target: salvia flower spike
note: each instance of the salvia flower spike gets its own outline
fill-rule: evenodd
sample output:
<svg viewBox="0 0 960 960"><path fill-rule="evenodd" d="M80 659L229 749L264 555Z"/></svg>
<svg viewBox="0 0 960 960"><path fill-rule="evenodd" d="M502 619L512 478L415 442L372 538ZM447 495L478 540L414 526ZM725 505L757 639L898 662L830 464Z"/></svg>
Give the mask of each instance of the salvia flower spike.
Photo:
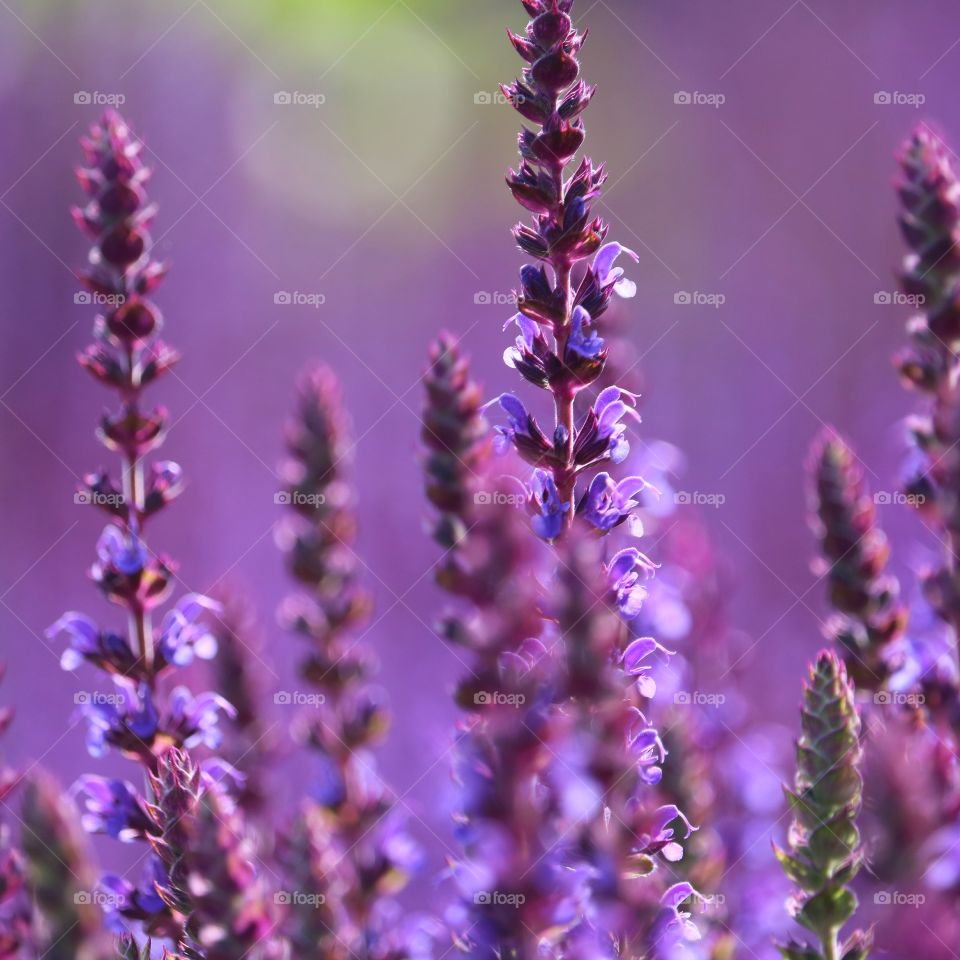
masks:
<svg viewBox="0 0 960 960"><path fill-rule="evenodd" d="M907 484L908 497L944 541L944 565L924 578L926 595L943 620L952 628L955 642L960 635L960 494L960 389L957 350L960 340L960 185L944 144L928 127L920 126L902 151L899 192L902 208L900 226L910 252L905 261L902 282L905 292L916 299L919 312L909 322L910 345L897 363L904 382L929 396L929 412L912 419L910 429L921 456L921 466Z"/></svg>
<svg viewBox="0 0 960 960"><path fill-rule="evenodd" d="M445 566L453 574L456 548L467 534L468 522L476 498L486 496L477 483L485 471L490 452L490 441L481 408L481 390L471 376L468 361L461 353L458 343L450 334L442 333L431 347L424 382L427 397L424 410L421 437L425 449L424 464L427 497L438 513L431 525L434 538L446 551L438 576L443 577Z"/></svg>
<svg viewBox="0 0 960 960"><path fill-rule="evenodd" d="M108 111L83 140L84 163L77 174L88 201L73 212L76 222L92 241L88 270L81 276L102 311L95 319L95 342L80 354L79 361L98 381L116 394L118 409L101 417L100 441L119 458L119 478L106 469L87 476L78 498L101 510L108 518L90 574L105 596L127 613L125 632L102 628L83 613L67 612L48 632L68 641L60 664L69 671L87 664L101 671L113 686L110 692L88 697L79 709L88 722L88 750L96 757L112 749L138 761L147 773L154 774L168 749L218 745L218 715L233 712L229 704L213 692L194 696L186 686L177 686L167 694L159 678L216 653L216 642L201 617L217 605L199 594L186 594L156 624L153 613L173 593L174 561L150 553L143 535L147 522L177 496L182 486L181 470L174 462L149 459L163 440L168 420L164 410L147 408L144 391L174 365L178 355L158 338L162 318L149 296L165 275L165 267L152 257L149 229L155 213L144 192L151 171L142 158L143 146L117 112ZM137 786L125 780L86 776L74 788L85 806L84 822L91 831L106 833L125 841L151 839L151 827ZM114 876L102 880L111 892L111 924L138 923L157 936L177 936L177 926L156 890L166 879L158 857L150 858L142 886L136 887Z"/></svg>
<svg viewBox="0 0 960 960"><path fill-rule="evenodd" d="M870 935L858 930L844 941L839 934L856 910L858 900L849 886L864 862L857 820L862 804L860 721L855 702L855 692L844 667L833 651L819 653L805 686L801 716L801 735L797 744L795 788L786 791L794 814L787 850L774 849L784 871L796 888L789 907L796 921L814 934L818 943L811 947L794 941L779 947L786 960L866 960L870 945Z"/></svg>
<svg viewBox="0 0 960 960"><path fill-rule="evenodd" d="M300 672L314 688L319 705L303 723L300 737L317 751L322 762L318 782L285 846L283 857L295 890L323 898L324 908L318 911L316 899L294 898L287 927L296 950L314 949L337 958L346 950L376 957L389 951L389 913L392 894L402 889L420 857L388 789L380 779L371 750L389 726L388 710L371 679L376 667L375 656L359 636L371 603L359 580L354 544L356 521L352 492L346 473L352 443L336 377L326 367L312 367L301 377L296 415L289 427L286 500L292 513L280 537L287 550L289 571L302 589L284 603L280 619L309 642L309 651Z"/></svg>
<svg viewBox="0 0 960 960"><path fill-rule="evenodd" d="M810 455L810 498L812 527L819 542L830 602L837 614L828 625L828 636L840 647L846 668L858 689L874 691L882 688L897 665L895 649L906 628L907 609L900 601L897 581L886 570L889 553L888 542L877 521L875 503L867 488L855 454L843 438L828 427L819 437Z"/></svg>
<svg viewBox="0 0 960 960"><path fill-rule="evenodd" d="M535 529L545 540L557 540L579 512L589 522L596 522L596 496L580 497L578 477L609 462L620 463L627 455L626 420L637 419L634 394L615 386L607 387L579 417L575 410L576 395L601 377L608 350L597 329L612 296L633 297L636 287L615 263L623 256L638 260L636 254L617 243L604 244L608 226L593 211L606 174L586 156L573 170L569 169L585 138L582 116L595 91L581 80L578 55L585 38L573 28L570 15L573 0L534 0L523 5L532 18L524 35L510 34L510 40L527 65L518 80L503 89L515 108L532 127L523 127L519 139L520 165L508 175L507 183L518 203L533 215L531 223L520 223L513 232L519 247L536 261L521 268L517 314L511 319L517 333L514 345L505 352L505 362L524 379L553 395L554 426L544 430L519 398L507 392L498 399L507 424L498 428L500 450L512 445L535 470L529 489L530 508L536 514ZM626 519L633 505L628 495L605 520L606 529Z"/></svg>

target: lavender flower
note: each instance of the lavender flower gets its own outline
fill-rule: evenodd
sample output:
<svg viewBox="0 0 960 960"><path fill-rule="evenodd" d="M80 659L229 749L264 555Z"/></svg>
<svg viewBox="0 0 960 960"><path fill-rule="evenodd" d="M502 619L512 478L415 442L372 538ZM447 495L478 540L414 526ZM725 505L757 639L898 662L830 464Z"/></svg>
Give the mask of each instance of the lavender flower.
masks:
<svg viewBox="0 0 960 960"><path fill-rule="evenodd" d="M518 203L533 214L532 224L518 224L513 233L521 249L540 263L521 268L516 324L521 334L504 358L524 379L552 394L556 419L551 433L544 431L518 398L508 393L499 398L508 425L500 429L499 449L513 446L527 462L550 475L535 477L532 500L539 509L534 528L543 539L557 540L581 509L596 519L595 501L579 500L576 490L579 474L606 462L621 463L629 450L623 418L635 416L633 395L615 386L604 389L576 423L576 395L602 375L608 349L596 326L613 296L632 297L637 290L617 262L623 255L638 260L636 253L617 243L603 244L608 227L591 212L605 178L604 170L585 157L571 174L568 169L586 137L581 117L595 92L579 78L578 54L584 39L571 24L572 0L532 0L523 4L532 19L524 35L509 34L515 49L527 63L521 78L503 89L517 110L535 129L524 128L519 137L520 167L509 174L508 185Z"/></svg>
<svg viewBox="0 0 960 960"><path fill-rule="evenodd" d="M886 571L889 550L886 538L877 523L875 508L852 450L840 436L828 428L814 446L810 460L812 525L820 544L831 604L838 613L828 627L828 636L839 645L848 672L859 688L874 691L882 688L896 666L894 650L906 627L907 611L898 598L898 583Z"/></svg>
<svg viewBox="0 0 960 960"><path fill-rule="evenodd" d="M855 702L855 690L848 680L845 668L833 652L821 652L805 686L801 717L802 733L797 746L797 764L795 788L787 791L794 815L787 851L775 849L784 871L797 888L790 905L792 916L818 939L819 950L793 941L779 948L787 960L866 960L871 945L870 935L858 930L842 943L839 932L856 911L857 898L848 886L864 863L856 822L862 802L860 723Z"/></svg>
<svg viewBox="0 0 960 960"><path fill-rule="evenodd" d="M178 355L157 338L162 316L149 298L167 270L151 256L149 228L156 211L144 194L150 171L141 158L142 145L117 113L109 111L82 142L86 162L77 174L89 201L73 213L77 223L93 242L84 282L108 305L94 325L95 342L79 356L80 363L117 395L119 410L102 417L97 434L107 448L119 455L121 480L104 469L87 477L81 498L103 510L108 518L90 574L105 596L127 613L126 633L103 629L83 613L67 612L48 632L68 639L61 666L70 671L88 663L112 678L113 691L88 696L79 711L89 721L88 748L95 757L113 748L138 761L146 773L154 775L169 749L218 745L217 718L233 708L215 693L194 696L185 686L176 686L164 697L161 676L216 653L216 641L200 616L217 605L196 593L183 597L155 627L153 613L172 593L174 563L149 551L144 538L145 523L176 497L182 486L181 468L168 461L148 461L163 440L168 420L165 411L145 407L144 391L174 365ZM93 830L128 840L156 840L145 819L145 803L128 781L85 777L77 788L85 797L85 823ZM115 877L103 881L120 898L121 906L111 912L111 921L139 921L158 936L179 937L178 923L157 896L158 864L152 860L145 885L139 889Z"/></svg>
<svg viewBox="0 0 960 960"><path fill-rule="evenodd" d="M484 773L477 781L465 779L466 873L492 862L487 872L508 889L537 871L522 866L528 850L540 851L537 862L568 870L558 901L542 881L528 890L530 909L518 928L516 915L466 910L478 956L523 954L530 933L567 956L601 956L614 942L628 950L641 948L646 931L638 919L638 886L627 879L652 872L658 853L675 860L682 851L677 841L692 829L677 807L652 805L639 793L658 781L665 752L657 732L638 708L651 689L649 658L662 647L648 637L622 643L622 621L635 618L646 596L645 582L656 567L638 549L622 549L606 566L594 540L627 522L647 484L637 477L619 481L599 469L628 456L627 421L636 418L636 395L613 384L602 389L577 418L576 395L601 379L608 350L596 326L614 293L631 297L636 289L615 262L630 251L616 244L602 247L607 227L590 212L605 175L585 158L570 176L565 171L585 139L581 116L593 93L579 78L577 56L583 41L570 22L571 0L523 0L532 19L525 36L509 35L527 66L520 80L503 89L521 115L540 129L520 132L521 165L507 180L516 199L535 215L532 226L521 224L513 231L519 246L541 263L522 267L517 316L511 318L519 333L503 360L527 381L551 393L554 403L554 428L545 430L518 396L507 392L495 399L507 421L496 429L495 450L513 450L534 469L523 494L537 537L558 547L553 561L517 542L507 522L478 504L467 519L474 559L460 551L458 577L442 585L473 603L468 613L447 616L446 635L475 653L471 673L458 687L458 702L477 713L460 749ZM531 728L548 751L537 772L513 759L519 743L526 751ZM513 716L489 709L492 689L525 706ZM518 810L511 800L517 791L537 791L537 813ZM546 596L519 595L518 583L549 583ZM502 857L497 844L518 850L519 862ZM544 917L554 917L551 932L543 932ZM577 483L583 474L595 474L587 485ZM532 835L525 817L538 824Z"/></svg>
<svg viewBox="0 0 960 960"><path fill-rule="evenodd" d="M907 492L931 525L942 532L946 552L944 567L927 575L924 589L933 607L952 629L955 643L960 630L960 581L955 564L960 547L960 455L960 389L957 385L957 360L955 349L960 339L960 312L956 298L960 272L960 246L956 240L960 225L959 184L943 144L928 128L919 128L904 149L901 161L902 177L898 188L902 205L901 228L910 251L904 266L903 285L906 292L918 300L921 312L909 322L911 346L900 358L899 366L904 382L929 396L930 414L914 418L910 429L923 461L919 471L908 483Z"/></svg>
<svg viewBox="0 0 960 960"><path fill-rule="evenodd" d="M388 916L391 895L403 887L418 858L388 788L381 782L371 750L389 726L386 707L369 681L376 664L372 653L357 636L369 608L369 598L358 582L353 544L355 525L351 492L344 474L350 443L336 379L329 370L317 367L301 378L297 414L288 431L290 521L283 533L290 571L303 589L284 604L281 615L288 626L307 640L311 648L300 672L319 692L320 707L302 724L301 737L318 752L321 763L317 783L290 836L285 839L283 862L300 896L291 903L288 931L295 949L337 957L345 950L379 958L388 952ZM327 905L323 911L315 910L318 896Z"/></svg>
<svg viewBox="0 0 960 960"><path fill-rule="evenodd" d="M27 882L38 915L42 920L39 942L35 945L39 956L54 960L103 960L111 953L94 896L94 873L86 840L72 807L63 796L58 785L44 775L34 773L26 784L23 801L23 827L22 836Z"/></svg>

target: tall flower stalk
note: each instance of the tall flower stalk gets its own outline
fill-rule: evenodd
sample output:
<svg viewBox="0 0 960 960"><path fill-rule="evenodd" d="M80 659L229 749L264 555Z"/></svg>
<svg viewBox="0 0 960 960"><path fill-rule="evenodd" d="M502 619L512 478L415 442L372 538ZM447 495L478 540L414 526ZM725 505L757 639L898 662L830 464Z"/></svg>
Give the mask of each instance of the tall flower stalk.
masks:
<svg viewBox="0 0 960 960"><path fill-rule="evenodd" d="M810 456L812 525L819 542L831 606L837 613L827 627L827 636L839 646L847 670L859 689L874 691L882 689L897 666L897 645L907 626L907 609L900 601L898 583L886 570L889 554L888 542L877 521L874 501L865 485L862 472L850 447L836 432L828 429L818 439Z"/></svg>
<svg viewBox="0 0 960 960"><path fill-rule="evenodd" d="M910 345L897 362L903 381L926 396L930 412L914 417L909 426L920 455L920 465L907 484L908 496L943 542L943 564L925 576L925 592L929 602L952 631L954 662L960 633L960 424L960 392L957 350L960 345L960 302L956 297L960 278L960 186L945 146L927 127L919 127L903 150L898 190L902 206L901 229L910 252L905 261L901 282L907 295L914 298L920 311L909 322Z"/></svg>
<svg viewBox="0 0 960 960"><path fill-rule="evenodd" d="M631 641L624 628L638 615L654 565L633 546L606 557L588 544L627 522L647 484L640 476L616 480L601 467L622 462L629 452L624 418L635 417L635 395L617 386L606 386L580 411L576 397L602 377L608 350L596 327L614 294L632 298L636 289L615 263L621 255L637 256L617 243L604 244L608 228L592 211L606 174L587 157L571 167L585 137L581 116L594 92L580 78L578 56L584 39L571 22L572 0L523 0L531 19L524 35L510 34L512 44L527 64L520 79L503 89L515 108L531 125L519 134L520 166L507 177L512 194L534 217L513 230L518 246L537 262L522 267L514 323L520 332L503 359L523 378L551 395L553 427L544 429L517 396L506 392L496 399L507 420L497 431L496 449L513 450L534 469L523 498L539 538L559 546L553 557L529 554L526 576L549 583L539 609L540 623L503 635L481 615L505 572L516 569L501 561L488 580L461 566L459 578L449 576L450 563L441 566L441 585L472 600L475 619L447 633L474 648L480 658L459 689L459 702L469 708L469 694L481 695L478 685L504 684L506 671L532 671L531 651L540 648L544 674L536 699L557 742L548 748L549 764L535 774L537 788L559 799L542 816L553 818L556 841L547 848L580 880L578 912L563 930L565 953L588 953L616 941L623 949L637 949L641 937L627 878L652 872L657 854L680 855L674 832L691 829L677 809L660 807L637 794L659 780L663 743L638 708L653 693L648 659L663 647L647 637ZM449 432L460 443L437 444L431 424L455 420L463 390L436 388L452 378L436 360L447 355L441 343L432 356L424 434L428 444L428 494L442 512L436 530L469 528L468 552L475 532L462 515L445 523L448 487L462 512L465 490L462 451L472 451L470 417L461 417L461 430ZM564 576L586 550L594 565L586 582L601 582L587 600ZM668 890L664 928L686 924L679 906L693 890ZM606 832L616 838L601 854L590 845L620 813L627 826ZM475 710L474 741L494 724L485 710ZM475 525L497 489L490 489L475 499ZM558 615L568 591L577 616ZM586 615L600 603L603 625ZM476 548L494 554L481 532ZM577 544L573 554L559 547L569 537ZM456 538L440 541L450 549Z"/></svg>
<svg viewBox="0 0 960 960"><path fill-rule="evenodd" d="M75 221L93 242L83 280L104 312L94 321L95 342L80 354L80 363L116 396L119 408L102 416L97 436L119 460L119 478L107 469L88 475L76 499L93 505L108 516L90 575L106 598L126 613L126 631L102 628L82 613L68 612L49 630L51 636L66 635L68 644L60 662L67 671L90 664L112 682L112 690L88 692L79 699L88 724L87 746L94 757L113 749L138 762L145 774L154 774L168 749L217 745L217 715L232 708L212 692L195 697L185 685L167 689L166 678L195 659L213 657L216 643L199 618L215 604L198 594L187 594L156 624L154 614L172 593L175 563L148 551L144 537L146 522L168 505L181 489L181 470L175 463L149 459L163 440L168 420L165 410L146 406L144 391L172 367L178 355L158 337L162 317L149 297L167 270L152 257L149 227L155 212L144 191L151 172L141 158L142 146L118 113L108 111L82 142L84 162L77 175L88 201L74 212ZM86 775L75 788L84 799L86 828L127 841L149 839L152 830L139 787L128 781ZM176 937L184 922L157 897L157 884L163 880L161 863L152 856L141 887L116 877L106 878L116 925L139 922L156 935Z"/></svg>
<svg viewBox="0 0 960 960"><path fill-rule="evenodd" d="M519 136L520 166L508 175L508 185L518 203L533 214L532 223L519 223L513 233L521 250L538 261L521 268L517 314L512 318L520 333L504 358L525 380L552 395L554 426L545 430L513 393L499 397L508 425L498 428L500 448L512 444L523 459L535 468L530 487L535 529L545 540L556 540L578 514L604 533L625 519L637 487L635 478L616 484L606 473L595 476L586 490L577 490L582 474L608 462L620 463L629 451L623 418L633 416L634 394L615 386L604 389L578 419L575 402L580 391L594 383L602 373L608 350L596 327L614 293L631 298L637 288L614 263L624 253L636 260L636 254L617 243L603 244L608 228L592 211L606 176L602 165L596 167L587 156L573 170L569 169L586 136L581 116L595 92L580 77L578 55L585 38L573 28L570 15L574 0L523 0L532 19L524 35L509 34L514 47L527 64L521 78L503 89L515 108L534 128L524 127Z"/></svg>
<svg viewBox="0 0 960 960"><path fill-rule="evenodd" d="M288 488L281 499L289 505L291 515L281 537L287 552L289 571L302 589L283 604L281 619L310 644L300 672L316 693L294 698L311 704L308 713L301 716L300 737L317 751L321 766L311 795L285 844L283 857L293 889L287 892L290 940L298 958L385 957L395 946L390 936L392 896L405 885L419 858L389 790L380 778L372 750L388 729L388 710L370 679L376 667L374 655L360 637L371 603L359 580L354 544L356 524L352 491L345 475L352 444L336 378L329 369L315 366L301 377L296 414L288 429Z"/></svg>
<svg viewBox="0 0 960 960"><path fill-rule="evenodd" d="M855 702L855 692L840 661L832 651L821 652L811 669L804 691L794 788L786 791L794 814L787 850L776 849L777 857L796 890L790 904L792 917L815 936L818 944L812 947L793 941L779 947L786 960L866 960L870 949L870 935L858 930L842 941L841 931L857 909L857 898L849 887L865 860L856 823L862 804L860 721Z"/></svg>

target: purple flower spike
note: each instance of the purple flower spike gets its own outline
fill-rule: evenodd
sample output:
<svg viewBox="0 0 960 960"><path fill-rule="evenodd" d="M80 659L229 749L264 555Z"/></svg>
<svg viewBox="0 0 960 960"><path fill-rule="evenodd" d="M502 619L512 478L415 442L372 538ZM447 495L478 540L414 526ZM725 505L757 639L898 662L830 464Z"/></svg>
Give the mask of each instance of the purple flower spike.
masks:
<svg viewBox="0 0 960 960"><path fill-rule="evenodd" d="M51 635L64 634L68 642L61 666L72 671L85 662L100 669L114 681L112 692L85 694L79 711L88 722L87 748L95 757L115 749L152 776L167 753L191 745L213 745L218 742L217 717L232 708L215 693L195 697L180 687L168 698L163 676L170 668L213 657L217 645L199 617L215 605L199 595L187 595L156 627L154 613L171 595L175 564L148 549L144 529L183 489L183 470L172 461L152 459L165 437L169 417L161 407L149 407L145 392L177 363L178 354L158 338L163 318L149 298L167 271L153 256L149 228L157 209L147 200L146 189L151 173L143 158L143 145L118 113L108 110L81 142L84 158L77 175L86 198L73 217L92 244L83 281L106 307L94 320L94 343L82 352L78 361L113 395L115 407L100 418L97 436L119 463L85 477L84 499L107 514L110 521L98 541L91 577L105 596L124 611L127 628L121 633L99 628L94 621L78 613L68 613L51 628ZM125 840L155 841L154 831L143 823L143 812L154 813L127 780L84 777L77 786L84 798L86 828ZM143 924L148 934L178 941L188 920L157 893L157 885L167 881L155 870L140 889L117 882L118 911L126 921ZM157 822L158 831L173 825Z"/></svg>

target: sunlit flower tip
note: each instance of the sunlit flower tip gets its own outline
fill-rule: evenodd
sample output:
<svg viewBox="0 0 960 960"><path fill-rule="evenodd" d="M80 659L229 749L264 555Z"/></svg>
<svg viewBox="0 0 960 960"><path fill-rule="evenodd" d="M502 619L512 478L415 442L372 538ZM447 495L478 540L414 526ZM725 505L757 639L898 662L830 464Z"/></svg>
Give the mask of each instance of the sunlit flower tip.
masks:
<svg viewBox="0 0 960 960"><path fill-rule="evenodd" d="M572 314L571 331L566 346L567 353L585 359L595 359L601 355L605 346L604 340L598 336L595 330L591 329L592 319L589 313L581 306L577 306Z"/></svg>
<svg viewBox="0 0 960 960"><path fill-rule="evenodd" d="M150 821L132 784L122 780L89 775L80 778L71 790L72 795L81 799L85 810L80 821L89 833L105 834L123 842L129 842L144 837L150 829Z"/></svg>
<svg viewBox="0 0 960 960"><path fill-rule="evenodd" d="M174 608L167 613L162 624L158 648L167 662L179 666L187 666L195 657L203 660L211 660L217 654L217 639L207 626L197 621L205 611L218 612L221 608L217 602L200 594L188 594L181 599Z"/></svg>
<svg viewBox="0 0 960 960"><path fill-rule="evenodd" d="M113 525L107 525L97 543L96 549L99 561L103 566L115 569L121 573L131 576L142 571L147 561L147 551L135 535L127 539L119 528Z"/></svg>
<svg viewBox="0 0 960 960"><path fill-rule="evenodd" d="M607 532L620 524L629 517L631 512L638 504L638 495L646 489L653 489L643 478L636 476L629 477L617 482L607 472L601 472L594 477L578 507L578 513L592 525L603 532Z"/></svg>
<svg viewBox="0 0 960 960"><path fill-rule="evenodd" d="M624 254L630 257L635 262L639 262L639 256L633 251L614 241L600 248L593 261L593 271L598 283L601 288L612 287L615 293L622 298L629 299L635 296L637 288L635 283L625 278L623 268L613 266L617 259Z"/></svg>
<svg viewBox="0 0 960 960"><path fill-rule="evenodd" d="M531 486L533 502L539 512L532 520L532 526L537 535L548 542L557 538L564 528L565 516L570 508L570 504L561 500L553 476L549 472L539 469L534 471Z"/></svg>

